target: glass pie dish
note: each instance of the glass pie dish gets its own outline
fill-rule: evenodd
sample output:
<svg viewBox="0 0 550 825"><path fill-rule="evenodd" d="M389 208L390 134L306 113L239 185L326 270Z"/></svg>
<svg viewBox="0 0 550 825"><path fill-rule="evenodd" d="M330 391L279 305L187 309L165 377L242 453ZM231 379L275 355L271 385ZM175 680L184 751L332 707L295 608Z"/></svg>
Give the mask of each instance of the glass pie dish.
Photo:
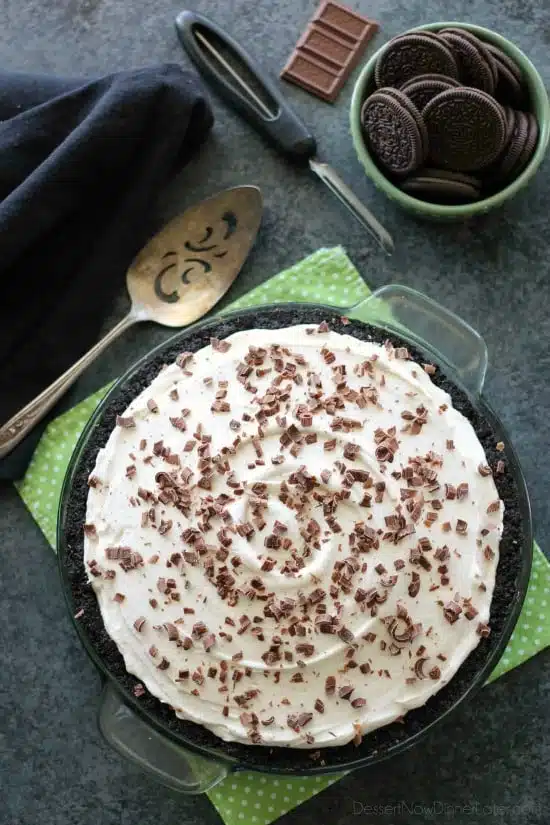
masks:
<svg viewBox="0 0 550 825"><path fill-rule="evenodd" d="M60 504L57 539L59 566L68 608L81 641L101 675L104 687L99 709L99 726L106 740L116 750L169 787L185 793L202 793L234 771L251 770L279 774L305 775L350 770L383 760L413 745L435 725L483 685L497 663L513 631L527 588L532 557L533 538L528 494L519 462L504 428L483 397L483 387L488 364L487 349L482 337L455 315L407 286L385 286L358 305L346 309L317 305L284 303L225 314L185 329L141 359L113 386L90 420L78 442L65 477ZM196 350L209 343L211 337L223 338L238 330L335 320L341 322L342 315L350 319L348 334L366 334L382 342L387 337L409 347L415 360L431 361L440 367L441 385L451 393L453 401L472 422L489 458L503 457L507 472L494 480L505 505L505 524L491 610L491 635L481 640L450 681L424 705L411 711L401 720L364 735L362 743L326 748L316 752L290 748L270 748L222 741L204 727L178 718L171 709L150 695L136 696L133 690L138 680L126 671L122 657L105 630L97 602L83 565L83 533L88 489L87 482L99 449L104 445L115 424L116 417L148 385L164 363L171 362L181 350ZM494 452L498 440L506 445L503 453Z"/></svg>

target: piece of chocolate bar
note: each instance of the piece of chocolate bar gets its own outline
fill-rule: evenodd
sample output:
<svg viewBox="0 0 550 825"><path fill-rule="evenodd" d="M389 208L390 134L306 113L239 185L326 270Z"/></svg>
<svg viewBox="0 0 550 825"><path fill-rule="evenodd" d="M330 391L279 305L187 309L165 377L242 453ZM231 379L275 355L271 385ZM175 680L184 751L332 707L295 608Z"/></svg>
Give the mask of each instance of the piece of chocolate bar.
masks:
<svg viewBox="0 0 550 825"><path fill-rule="evenodd" d="M332 0L323 0L297 45L287 64L281 73L281 77L301 87L307 91L329 102L334 102L354 67L356 66L367 44L378 30L377 23Z"/></svg>

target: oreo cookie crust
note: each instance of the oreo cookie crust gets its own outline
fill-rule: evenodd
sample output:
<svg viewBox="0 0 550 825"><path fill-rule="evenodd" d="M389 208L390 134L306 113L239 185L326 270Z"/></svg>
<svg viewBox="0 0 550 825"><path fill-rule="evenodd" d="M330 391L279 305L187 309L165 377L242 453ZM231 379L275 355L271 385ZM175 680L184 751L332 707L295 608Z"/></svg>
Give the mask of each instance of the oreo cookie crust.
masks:
<svg viewBox="0 0 550 825"><path fill-rule="evenodd" d="M396 176L405 177L419 167L424 162L424 147L421 133L416 119L410 111L391 95L378 91L371 95L363 104L361 118L365 139L370 150L388 172Z"/></svg>
<svg viewBox="0 0 550 825"><path fill-rule="evenodd" d="M466 88L446 90L433 98L424 109L423 115L428 131L430 142L430 158L435 165L455 171L475 172L491 164L500 154L505 144L507 130L505 116L501 106L489 95L478 89Z"/></svg>
<svg viewBox="0 0 550 825"><path fill-rule="evenodd" d="M450 49L436 36L431 37L421 33L411 33L397 37L391 41L378 58L375 69L375 79L377 87L393 86L398 88L407 80L421 74L432 73L447 75L455 79L458 79L458 69L456 61Z"/></svg>
<svg viewBox="0 0 550 825"><path fill-rule="evenodd" d="M463 35L462 31L456 30L445 30L441 32L441 36L453 51L459 70L459 75L464 85L480 89L492 95L495 89L495 77L490 63L486 59L476 44Z"/></svg>

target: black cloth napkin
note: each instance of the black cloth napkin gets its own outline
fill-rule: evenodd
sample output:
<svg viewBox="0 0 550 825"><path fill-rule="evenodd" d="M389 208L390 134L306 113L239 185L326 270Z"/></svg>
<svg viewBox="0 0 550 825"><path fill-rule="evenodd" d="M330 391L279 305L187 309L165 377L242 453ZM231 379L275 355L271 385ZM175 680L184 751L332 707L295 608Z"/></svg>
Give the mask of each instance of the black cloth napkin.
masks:
<svg viewBox="0 0 550 825"><path fill-rule="evenodd" d="M125 270L147 238L152 210L159 190L190 157L212 126L212 115L198 76L175 65L165 65L88 80L67 79L0 72L0 423L5 423L11 416L65 370L97 340L99 329L114 295L123 288ZM40 433L39 427L9 456L0 462L0 479L16 479L22 476Z"/></svg>

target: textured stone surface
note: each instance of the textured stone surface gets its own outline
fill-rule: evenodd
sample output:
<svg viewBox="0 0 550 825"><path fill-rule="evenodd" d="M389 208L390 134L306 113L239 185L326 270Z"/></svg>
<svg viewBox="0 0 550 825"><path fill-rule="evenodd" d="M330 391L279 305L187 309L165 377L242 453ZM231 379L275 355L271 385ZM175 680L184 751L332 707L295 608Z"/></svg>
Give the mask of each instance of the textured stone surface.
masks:
<svg viewBox="0 0 550 825"><path fill-rule="evenodd" d="M352 86L349 82L335 107L325 104L288 85L285 91L319 139L320 154L330 160L397 237L398 252L386 259L308 171L291 169L244 124L216 102L217 127L197 162L183 172L164 194L158 208L159 221L219 189L239 183L254 183L262 187L266 209L260 240L227 299L230 300L321 245L343 244L371 287L394 281L420 288L463 316L485 335L492 359L486 394L513 436L530 486L537 534L543 547L550 525L547 411L550 407L548 213L550 175L548 162L527 191L505 209L469 226L447 227L420 223L399 212L362 177L348 133L347 110ZM3 770L1 823L77 825L167 825L176 821L216 823L217 815L206 798L185 799L160 788L113 754L100 739L95 718L100 681L77 641L66 614L54 558L12 487L0 488L0 648L4 654L0 687L0 760ZM424 821L532 825L549 821L546 806L550 769L548 726L550 653L545 652L483 690L473 706L462 708L417 748L377 767L350 776L285 818L289 821L401 825ZM167 60L184 61L172 25L180 6L175 0L3 0L0 33L0 59L4 68L89 75ZM280 70L316 4L310 0L196 0L192 7L211 16L242 40L274 74ZM483 4L460 0L453 7L452 17L493 27L517 42L538 66L546 84L550 79L550 10L545 0L488 0ZM350 5L381 22L382 30L369 49L410 26L449 17L448 5L439 0L356 0ZM77 385L64 402L68 406L112 378L170 332L145 325L126 334ZM120 302L108 310L107 328L127 306L121 290Z"/></svg>

